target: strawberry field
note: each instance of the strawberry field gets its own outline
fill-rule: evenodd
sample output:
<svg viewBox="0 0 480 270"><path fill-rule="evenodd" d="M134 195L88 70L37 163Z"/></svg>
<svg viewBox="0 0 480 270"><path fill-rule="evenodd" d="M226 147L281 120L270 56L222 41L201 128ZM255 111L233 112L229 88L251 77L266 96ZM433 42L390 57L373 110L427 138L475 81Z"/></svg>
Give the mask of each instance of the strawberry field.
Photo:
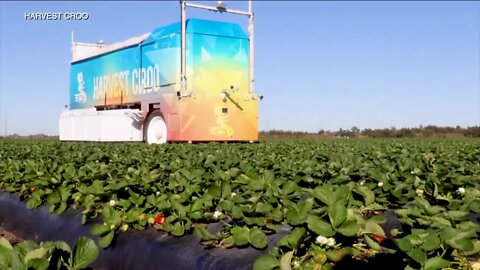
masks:
<svg viewBox="0 0 480 270"><path fill-rule="evenodd" d="M354 140L263 142L256 144L171 144L156 146L137 144L62 143L55 141L0 140L0 190L15 194L32 209L46 204L53 214L60 215L70 207L83 213L82 223L95 223L90 232L99 237L99 247L115 247L115 237L129 230L141 230L151 227L178 237L193 233L206 248L230 249L251 247L265 251L253 264L254 269L334 269L349 260L358 265L367 265L382 257L395 258L403 269L478 269L480 249L480 140L445 140ZM288 232L274 245L268 245L267 236L278 233L279 228L288 228ZM220 231L212 231L206 226L213 223L222 225Z"/></svg>

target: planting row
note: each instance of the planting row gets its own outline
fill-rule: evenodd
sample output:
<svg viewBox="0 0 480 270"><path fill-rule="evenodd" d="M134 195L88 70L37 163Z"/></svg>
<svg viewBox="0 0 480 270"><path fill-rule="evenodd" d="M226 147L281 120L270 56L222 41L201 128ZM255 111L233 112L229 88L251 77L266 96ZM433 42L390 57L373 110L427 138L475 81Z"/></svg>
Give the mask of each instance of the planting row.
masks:
<svg viewBox="0 0 480 270"><path fill-rule="evenodd" d="M480 140L432 140L428 141L410 140L347 141L337 140L322 142L271 142L256 144L177 144L152 147L141 144L106 144L12 141L0 141L0 189L17 194L32 208L48 202L51 213L60 214L70 207L82 209L84 223L100 216L104 221L92 227L92 233L100 236L99 246L107 248L118 233L132 229L142 230L150 225L179 237L187 233L194 233L205 246L221 248L252 246L259 249L270 249L254 263L256 269L292 268L309 269L321 266L325 269L340 265L348 258L360 263L387 255L397 258L402 268L412 269L468 268L480 252L478 215L480 208ZM266 235L276 233L280 226L289 226L292 232L282 238L276 247L268 247ZM221 221L225 226L218 232L208 231L206 224Z"/></svg>

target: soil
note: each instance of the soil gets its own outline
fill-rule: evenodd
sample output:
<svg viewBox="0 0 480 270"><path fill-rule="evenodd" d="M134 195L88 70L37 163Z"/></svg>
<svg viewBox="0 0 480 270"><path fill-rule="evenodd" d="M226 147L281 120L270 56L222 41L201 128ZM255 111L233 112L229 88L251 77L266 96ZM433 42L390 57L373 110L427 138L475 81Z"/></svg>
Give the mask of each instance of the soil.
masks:
<svg viewBox="0 0 480 270"><path fill-rule="evenodd" d="M1 227L0 228L0 237L4 237L5 238L13 245L23 240L15 235L5 230Z"/></svg>

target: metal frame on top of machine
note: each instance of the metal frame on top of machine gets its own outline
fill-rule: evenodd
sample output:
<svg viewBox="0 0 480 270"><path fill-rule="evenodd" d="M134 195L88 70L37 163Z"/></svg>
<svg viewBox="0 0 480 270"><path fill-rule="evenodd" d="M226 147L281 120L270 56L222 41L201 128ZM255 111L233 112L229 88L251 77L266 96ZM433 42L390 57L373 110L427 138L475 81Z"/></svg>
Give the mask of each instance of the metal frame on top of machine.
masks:
<svg viewBox="0 0 480 270"><path fill-rule="evenodd" d="M211 6L203 5L199 4L189 3L184 0L180 0L181 10L181 68L180 73L181 93L184 93L187 88L186 67L186 8L189 7L203 9L212 11L216 12L237 14L240 15L248 16L249 53L249 94L255 93L254 82L255 84L254 75L254 14L252 10L252 1L250 0L248 2L248 11L236 10L227 8L223 1L218 1L216 6Z"/></svg>

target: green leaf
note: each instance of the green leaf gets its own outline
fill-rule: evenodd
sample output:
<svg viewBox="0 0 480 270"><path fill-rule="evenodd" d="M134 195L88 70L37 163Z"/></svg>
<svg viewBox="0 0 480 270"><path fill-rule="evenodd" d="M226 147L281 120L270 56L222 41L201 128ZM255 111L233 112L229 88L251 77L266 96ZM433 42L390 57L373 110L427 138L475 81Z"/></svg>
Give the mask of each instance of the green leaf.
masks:
<svg viewBox="0 0 480 270"><path fill-rule="evenodd" d="M427 213L430 215L435 215L445 211L446 210L442 207L437 205L434 205L426 209Z"/></svg>
<svg viewBox="0 0 480 270"><path fill-rule="evenodd" d="M411 251L413 247L409 239L407 238L398 238L400 239L396 239L395 241L397 245L402 251L406 252Z"/></svg>
<svg viewBox="0 0 480 270"><path fill-rule="evenodd" d="M271 218L275 221L277 222L281 222L283 219L283 214L282 210L278 209L279 208L274 208L276 209L273 209L270 213Z"/></svg>
<svg viewBox="0 0 480 270"><path fill-rule="evenodd" d="M210 167L213 163L215 161L215 157L213 155L209 154L206 159L204 165L204 167Z"/></svg>
<svg viewBox="0 0 480 270"><path fill-rule="evenodd" d="M360 228L355 220L348 220L341 224L339 228L337 228L337 231L343 235L348 236L355 236L359 230ZM326 236L325 234L324 236Z"/></svg>
<svg viewBox="0 0 480 270"><path fill-rule="evenodd" d="M172 235L177 236L183 236L185 231L184 228L184 227L181 222L176 222L173 226L173 230L171 231Z"/></svg>
<svg viewBox="0 0 480 270"><path fill-rule="evenodd" d="M280 260L280 270L291 270L291 262L293 255L293 251L289 251L282 256Z"/></svg>
<svg viewBox="0 0 480 270"><path fill-rule="evenodd" d="M221 186L221 191L222 193L221 197L225 199L230 198L231 196L232 191L230 183L227 181L222 181Z"/></svg>
<svg viewBox="0 0 480 270"><path fill-rule="evenodd" d="M427 261L425 264L424 270L433 270L442 269L447 267L450 266L451 262L444 259L440 257L435 257L427 260Z"/></svg>
<svg viewBox="0 0 480 270"><path fill-rule="evenodd" d="M333 236L335 233L330 223L326 222L322 219L316 216L310 215L307 219L307 227L314 232L319 235L325 236L328 237Z"/></svg>
<svg viewBox="0 0 480 270"><path fill-rule="evenodd" d="M100 237L99 241L99 245L101 248L105 248L109 246L114 238L115 233L112 229L112 231L109 231L109 233L101 237Z"/></svg>
<svg viewBox="0 0 480 270"><path fill-rule="evenodd" d="M264 203L260 202L256 204L256 209L254 210L258 213L262 213L266 214L271 212L273 209L273 208L270 204L266 203Z"/></svg>
<svg viewBox="0 0 480 270"><path fill-rule="evenodd" d="M102 210L102 214L104 218L104 219L107 223L111 223L110 221L114 218L115 212L115 210L109 204L105 204Z"/></svg>
<svg viewBox="0 0 480 270"><path fill-rule="evenodd" d="M367 235L364 235L364 237L368 246L373 249L379 251L383 250L382 249L382 247L375 241Z"/></svg>
<svg viewBox="0 0 480 270"><path fill-rule="evenodd" d="M314 197L322 202L327 205L329 205L333 198L333 193L328 187L324 186L319 186L314 189L313 192Z"/></svg>
<svg viewBox="0 0 480 270"><path fill-rule="evenodd" d="M96 259L99 253L99 250L95 243L92 239L85 237L80 237L76 242L72 253L73 263L73 268L74 270L86 268L89 265ZM110 233L113 235L113 232Z"/></svg>
<svg viewBox="0 0 480 270"><path fill-rule="evenodd" d="M173 231L174 227L173 224L168 221L165 221L162 225L162 229L167 232L169 232Z"/></svg>
<svg viewBox="0 0 480 270"><path fill-rule="evenodd" d="M8 269L9 264L10 266L10 262L12 255L12 249L10 249L4 246L0 245L0 269Z"/></svg>
<svg viewBox="0 0 480 270"><path fill-rule="evenodd" d="M33 193L32 192L31 198L27 200L27 207L30 208L35 208L41 205L42 201L40 196L35 192L36 193ZM34 194L35 194L37 195L35 196Z"/></svg>
<svg viewBox="0 0 480 270"><path fill-rule="evenodd" d="M473 250L474 247L473 242L472 240L465 238L458 239L452 239L446 242L454 248L458 249L462 251L469 251Z"/></svg>
<svg viewBox="0 0 480 270"><path fill-rule="evenodd" d="M283 193L287 195L293 193L299 189L298 184L293 181L288 181L284 184L283 189Z"/></svg>
<svg viewBox="0 0 480 270"><path fill-rule="evenodd" d="M302 219L306 219L307 215L312 211L313 205L313 200L312 198L308 198L307 200L301 201L297 204L297 208L299 215Z"/></svg>
<svg viewBox="0 0 480 270"><path fill-rule="evenodd" d="M279 266L279 262L277 258L273 256L269 255L262 255L256 260L253 266L253 270L270 270L274 269Z"/></svg>
<svg viewBox="0 0 480 270"><path fill-rule="evenodd" d="M58 190L59 193L62 201L67 202L67 201L69 198L71 194L71 191L66 187L60 187Z"/></svg>
<svg viewBox="0 0 480 270"><path fill-rule="evenodd" d="M329 206L327 211L330 219L330 221L334 228L337 228L346 220L347 216L347 209L344 204L341 200L339 200L330 205Z"/></svg>
<svg viewBox="0 0 480 270"><path fill-rule="evenodd" d="M59 206L54 212L54 214L58 215L62 213L66 210L68 206L67 207L67 203L62 201Z"/></svg>
<svg viewBox="0 0 480 270"><path fill-rule="evenodd" d="M329 260L333 261L334 262L338 262L340 261L347 256L352 254L351 249L352 248L343 248L339 250L328 250L325 254Z"/></svg>
<svg viewBox="0 0 480 270"><path fill-rule="evenodd" d="M427 258L427 256L425 252L424 252L420 249L414 249L407 253L412 259L413 259L417 262L421 264L422 266L425 265Z"/></svg>
<svg viewBox="0 0 480 270"><path fill-rule="evenodd" d="M449 217L453 220L461 220L467 217L469 213L465 211L458 211L454 210L456 211L448 211L447 213L448 217Z"/></svg>
<svg viewBox="0 0 480 270"><path fill-rule="evenodd" d="M195 235L201 239L204 240L209 240L217 238L204 227L202 226L198 226L194 228L194 235ZM247 241L248 243L248 240Z"/></svg>
<svg viewBox="0 0 480 270"><path fill-rule="evenodd" d="M195 212L201 210L203 207L203 200L199 198L198 198L194 200L192 205L190 209L190 212Z"/></svg>
<svg viewBox="0 0 480 270"><path fill-rule="evenodd" d="M257 228L252 228L249 233L249 243L253 245L256 248L261 249L265 248L268 244L267 239L265 233L261 230Z"/></svg>
<svg viewBox="0 0 480 270"><path fill-rule="evenodd" d="M47 254L48 250L48 249L40 247L34 250L28 252L25 256L24 260L28 265L28 261L32 259L41 258L42 258Z"/></svg>
<svg viewBox="0 0 480 270"><path fill-rule="evenodd" d="M219 186L218 185L214 183L215 184L213 184L208 188L207 193L208 194L214 197L215 198L220 198L222 194L221 195L221 190Z"/></svg>
<svg viewBox="0 0 480 270"><path fill-rule="evenodd" d="M0 237L0 247L4 247L9 250L13 250L13 248L9 241L5 238L4 237Z"/></svg>
<svg viewBox="0 0 480 270"><path fill-rule="evenodd" d="M121 223L122 222L120 213L113 208L113 207L108 204L104 204L103 211L102 209L102 214L106 223L115 225L115 227L118 227Z"/></svg>
<svg viewBox="0 0 480 270"><path fill-rule="evenodd" d="M285 215L285 217L287 220L289 224L293 225L297 225L301 223L301 219L297 209L294 207L290 207L287 211Z"/></svg>
<svg viewBox="0 0 480 270"><path fill-rule="evenodd" d="M427 211L427 209L431 207L430 203L425 199L424 198L416 197L414 202L416 206L425 211Z"/></svg>
<svg viewBox="0 0 480 270"><path fill-rule="evenodd" d="M39 247L37 243L31 240L27 240L19 243L14 247L14 250L19 251L17 252L21 254L19 255L25 256L28 252L36 249Z"/></svg>
<svg viewBox="0 0 480 270"><path fill-rule="evenodd" d="M374 234L384 238L386 237L385 233L381 226L374 222L375 221L368 220L365 225L365 229L363 233L370 234Z"/></svg>
<svg viewBox="0 0 480 270"><path fill-rule="evenodd" d="M33 258L35 259L30 259L27 264L28 269L43 270L47 270L49 266L50 263L48 259L44 258Z"/></svg>
<svg viewBox="0 0 480 270"><path fill-rule="evenodd" d="M470 256L476 254L476 253L480 253L480 240L477 240L473 242L473 246L474 246L472 250L468 251L464 251L463 254L467 256Z"/></svg>
<svg viewBox="0 0 480 270"><path fill-rule="evenodd" d="M59 194L55 192L47 196L46 200L49 204L53 205L61 202L61 198Z"/></svg>
<svg viewBox="0 0 480 270"><path fill-rule="evenodd" d="M366 206L371 204L375 202L375 195L368 187L364 186L358 186L356 190L358 193L364 197L365 205Z"/></svg>
<svg viewBox="0 0 480 270"><path fill-rule="evenodd" d="M337 201L341 201L344 206L348 200L350 190L348 185L341 185L335 190L334 195L334 200Z"/></svg>
<svg viewBox="0 0 480 270"><path fill-rule="evenodd" d="M378 224L384 224L387 220L385 215L381 214L382 215L376 215L371 217L369 220L374 222Z"/></svg>
<svg viewBox="0 0 480 270"><path fill-rule="evenodd" d="M240 227L236 226L231 229L231 232L233 236L235 243L236 246L241 246L245 245L249 243L249 237L250 229L249 231L248 227Z"/></svg>
<svg viewBox="0 0 480 270"><path fill-rule="evenodd" d="M222 240L221 242L225 248L229 248L230 247L235 246L235 240L233 236L229 236L231 237L228 237Z"/></svg>
<svg viewBox="0 0 480 270"><path fill-rule="evenodd" d="M288 234L284 236L278 241L277 245L281 247L282 246L286 246L292 249L297 249L301 241L306 233L306 229L302 227L297 227L293 229L293 231Z"/></svg>
<svg viewBox="0 0 480 270"><path fill-rule="evenodd" d="M66 242L62 241L55 241L54 244L55 248L57 248L57 249L65 251L69 253L72 253L72 251L70 247Z"/></svg>
<svg viewBox="0 0 480 270"><path fill-rule="evenodd" d="M425 241L421 248L427 251L432 251L436 249L440 248L441 244L440 238L434 233L432 232L425 237L424 241Z"/></svg>
<svg viewBox="0 0 480 270"><path fill-rule="evenodd" d="M90 231L93 235L103 236L104 235L111 231L109 227L106 225L99 223L97 223L93 225Z"/></svg>

